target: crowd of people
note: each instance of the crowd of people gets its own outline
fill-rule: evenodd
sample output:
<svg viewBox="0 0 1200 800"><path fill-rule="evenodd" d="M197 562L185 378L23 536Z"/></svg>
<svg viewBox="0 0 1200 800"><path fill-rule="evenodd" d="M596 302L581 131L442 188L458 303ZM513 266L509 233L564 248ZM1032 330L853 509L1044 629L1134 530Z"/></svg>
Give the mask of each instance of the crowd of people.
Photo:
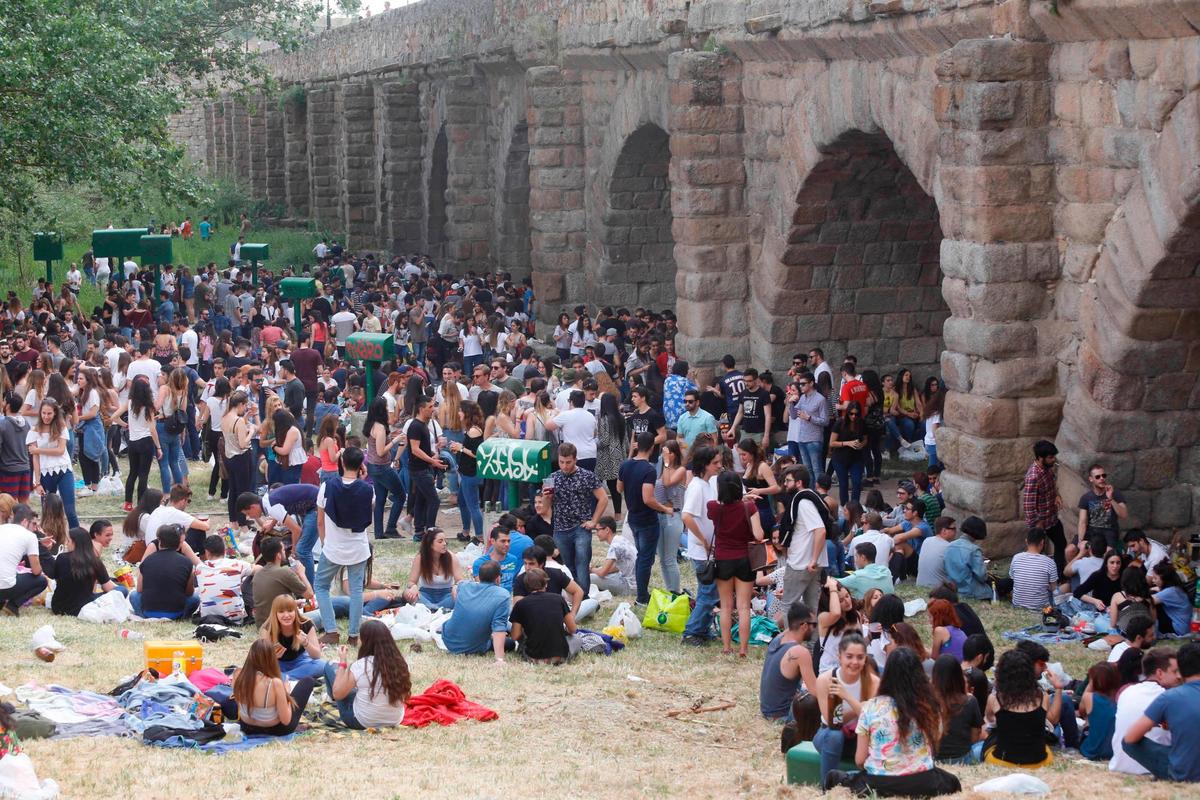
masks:
<svg viewBox="0 0 1200 800"><path fill-rule="evenodd" d="M234 242L227 266L165 267L159 285L132 261L117 265L89 255L58 291L41 282L27 307L10 294L0 341L0 602L12 616L55 581L51 611L70 615L116 585L108 573L114 525L102 519L82 528L74 501L113 486L124 456L124 559L139 566L129 600L138 616L253 623L261 632L223 705L250 732L290 734L317 682L324 681L348 727L398 725L411 688L405 661L375 614L410 603L450 613L440 633L449 652L559 664L581 652L580 623L598 610L593 591L605 590L646 608L656 563L666 590L693 596L681 643L734 652L733 627L749 632L758 599L783 630L767 647L760 689L764 717L788 721L793 738L816 747L825 783L885 794L940 794L959 786L936 762L1040 766L1064 745L1127 770L1196 781L1194 734L1176 725L1200 707L1192 693L1200 668L1195 644L1173 652L1154 645L1155 637L1187 634L1193 593L1160 544L1120 525L1126 506L1100 465L1091 466L1072 542L1063 531L1053 443L1039 441L1021 494L1029 533L1007 576L989 574L981 546L988 529L976 516L958 522L945 513L936 443L945 393L939 377L861 368L852 354L832 366L819 346L797 353L783 376L724 358L707 381L675 351L676 319L670 310L575 307L537 335L538 302L529 280L515 281L506 273L444 276L422 255L383 261L321 241L309 266L251 277ZM1020 608L1090 610L1109 622L1108 657L1082 685L1064 685L1041 646L1025 641L998 657L969 601L1009 599ZM484 478L480 453L510 440L544 443L554 470L543 482ZM253 535L253 563L240 559L205 516L191 513L190 464L211 463L207 500L224 502L235 540ZM420 546L403 581L382 583L372 575L378 543L408 537ZM371 369L347 359L347 340L358 331L392 335L397 356ZM921 445L926 463L898 484L894 506L881 493L883 464ZM907 581L930 590L927 635L906 621L895 587ZM278 293L279 279L300 274L316 279L315 298L289 302ZM76 299L85 280L100 286L105 302L85 313ZM480 552L468 566L451 549L451 542ZM1176 692L1161 704L1145 686ZM750 637L742 634L736 652L746 658ZM156 464L161 489L147 484ZM843 758L861 770L840 772Z"/></svg>

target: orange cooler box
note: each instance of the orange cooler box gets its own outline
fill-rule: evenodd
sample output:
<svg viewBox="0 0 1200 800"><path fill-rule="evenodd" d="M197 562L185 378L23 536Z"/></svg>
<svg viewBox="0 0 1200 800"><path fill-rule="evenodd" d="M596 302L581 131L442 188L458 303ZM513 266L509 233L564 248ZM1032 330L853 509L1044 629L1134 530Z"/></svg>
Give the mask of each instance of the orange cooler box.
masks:
<svg viewBox="0 0 1200 800"><path fill-rule="evenodd" d="M146 667L156 669L161 677L173 672L178 664L186 675L203 668L203 650L200 642L180 640L181 641L144 641L144 647Z"/></svg>

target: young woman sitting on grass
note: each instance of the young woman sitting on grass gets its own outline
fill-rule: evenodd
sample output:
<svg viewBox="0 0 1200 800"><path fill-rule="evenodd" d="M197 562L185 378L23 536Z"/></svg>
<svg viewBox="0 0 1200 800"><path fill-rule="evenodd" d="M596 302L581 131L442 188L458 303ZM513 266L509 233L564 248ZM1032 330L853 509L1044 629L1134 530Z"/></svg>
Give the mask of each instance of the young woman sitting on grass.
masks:
<svg viewBox="0 0 1200 800"><path fill-rule="evenodd" d="M220 704L228 719L236 718L246 735L285 736L295 731L315 685L313 677L304 677L298 680L289 695L271 642L260 638L252 643L244 664L234 676L232 697Z"/></svg>
<svg viewBox="0 0 1200 800"><path fill-rule="evenodd" d="M357 660L348 664L348 646L343 645L338 648L339 664L328 663L325 670L326 685L336 703L343 722L347 727L360 730L370 728L395 727L402 722L406 704L411 694L411 679L407 664L386 625L376 620L367 620L362 624Z"/></svg>
<svg viewBox="0 0 1200 800"><path fill-rule="evenodd" d="M1046 672L1055 689L1051 700L1039 686L1034 663L1027 654L1017 648L1001 654L995 672L995 692L989 700L986 716L990 720L994 720L995 726L985 743L983 754L985 762L999 766L1033 768L1047 766L1053 762L1046 723L1057 725L1061 714L1063 688L1054 672Z"/></svg>
<svg viewBox="0 0 1200 800"><path fill-rule="evenodd" d="M321 659L321 644L312 622L303 618L295 598L287 594L277 596L273 601L269 618L261 627L260 638L268 642L278 662L278 668L290 679L321 676L324 672L327 662Z"/></svg>
<svg viewBox="0 0 1200 800"><path fill-rule="evenodd" d="M851 774L837 770L829 771L823 787L844 786L861 795L930 797L962 791L959 779L934 765L933 754L941 738L943 722L919 656L907 647L898 647L890 653L875 697L863 703L857 726L856 762L863 771Z"/></svg>
<svg viewBox="0 0 1200 800"><path fill-rule="evenodd" d="M867 653L866 642L857 631L849 631L840 637L834 649L837 655L837 665L817 676L815 693L821 713L820 727L813 738L813 744L819 753L822 777L835 768L842 758L852 758L856 750L855 727L864 703L876 694L879 682Z"/></svg>
<svg viewBox="0 0 1200 800"><path fill-rule="evenodd" d="M940 706L943 720L943 735L936 748L935 757L938 762L961 764L977 764L981 759L983 715L982 710L975 696L967 692L967 682L961 661L953 655L943 654L935 660L931 682L934 694Z"/></svg>
<svg viewBox="0 0 1200 800"><path fill-rule="evenodd" d="M1087 730L1079 749L1082 756L1093 761L1108 761L1113 757L1112 741L1115 728L1116 700L1121 683L1121 675L1115 663L1101 662L1092 666L1087 673L1088 687L1080 701L1079 714L1086 719Z"/></svg>

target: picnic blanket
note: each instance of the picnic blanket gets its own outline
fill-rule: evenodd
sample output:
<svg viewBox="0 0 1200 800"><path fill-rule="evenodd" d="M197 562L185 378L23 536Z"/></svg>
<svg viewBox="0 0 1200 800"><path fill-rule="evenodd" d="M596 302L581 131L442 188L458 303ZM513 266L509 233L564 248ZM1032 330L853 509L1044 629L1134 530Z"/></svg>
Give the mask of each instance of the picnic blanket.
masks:
<svg viewBox="0 0 1200 800"><path fill-rule="evenodd" d="M1048 631L1039 624L1027 628L1003 632L1003 638L1010 641L1033 641L1045 645L1049 645L1080 641L1086 636L1082 633L1071 629L1063 629L1055 631Z"/></svg>
<svg viewBox="0 0 1200 800"><path fill-rule="evenodd" d="M240 752L250 750L267 744L289 742L309 731L300 725L295 733L282 736L268 736L260 735L246 736L238 741L219 740L203 744L198 743L182 736L175 736L159 741L145 741L144 743L156 747L193 750L206 753L221 755L232 752Z"/></svg>

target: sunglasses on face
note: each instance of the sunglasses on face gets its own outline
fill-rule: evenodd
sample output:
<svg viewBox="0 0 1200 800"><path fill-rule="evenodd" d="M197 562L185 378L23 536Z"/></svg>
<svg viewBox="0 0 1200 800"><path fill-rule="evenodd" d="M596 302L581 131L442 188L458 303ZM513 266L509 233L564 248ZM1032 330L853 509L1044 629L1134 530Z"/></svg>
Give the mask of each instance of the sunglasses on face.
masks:
<svg viewBox="0 0 1200 800"><path fill-rule="evenodd" d="M1093 474L1090 478L1097 480L1104 479L1108 478L1106 473L1101 473L1099 474Z"/></svg>

